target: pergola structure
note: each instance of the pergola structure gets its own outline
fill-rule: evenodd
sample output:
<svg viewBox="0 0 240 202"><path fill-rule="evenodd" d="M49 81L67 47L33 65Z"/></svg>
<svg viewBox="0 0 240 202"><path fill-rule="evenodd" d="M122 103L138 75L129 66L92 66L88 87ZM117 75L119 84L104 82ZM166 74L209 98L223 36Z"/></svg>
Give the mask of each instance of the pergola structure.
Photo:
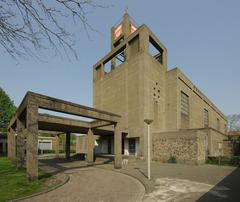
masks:
<svg viewBox="0 0 240 202"><path fill-rule="evenodd" d="M122 144L122 133L120 130L120 122L121 116L111 113L77 104L54 98L31 92L27 92L15 115L11 120L8 129L8 155L11 160L15 161L18 167L22 167L25 159L26 159L27 176L31 180L37 179L38 175L38 130L57 131L66 133L66 158L70 158L70 132L81 133L86 133L88 138L87 145L87 160L89 164L93 163L94 147L94 142L95 140L94 135L98 132L100 127L112 125L114 126L114 152L115 156L114 163L114 168L122 168L122 162L121 150ZM89 122L57 116L47 114L39 113L39 109L43 109L82 117L90 118L94 120ZM25 149L26 151L26 157L25 154Z"/></svg>

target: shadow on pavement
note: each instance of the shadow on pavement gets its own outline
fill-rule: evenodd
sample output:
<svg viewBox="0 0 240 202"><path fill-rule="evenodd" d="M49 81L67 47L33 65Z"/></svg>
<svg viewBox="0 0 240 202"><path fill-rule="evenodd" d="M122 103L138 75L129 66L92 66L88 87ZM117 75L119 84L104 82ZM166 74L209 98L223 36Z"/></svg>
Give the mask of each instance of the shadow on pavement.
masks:
<svg viewBox="0 0 240 202"><path fill-rule="evenodd" d="M40 169L44 171L49 174L54 175L59 173L62 172L73 169L82 168L91 167L95 165L99 165L108 164L113 162L113 158L111 157L106 157L100 156L102 157L96 157L94 162L93 164L89 164L84 160L80 157L76 155L75 155L68 159L68 160L64 158L53 158L39 159L39 163Z"/></svg>
<svg viewBox="0 0 240 202"><path fill-rule="evenodd" d="M145 178L149 178L148 177L141 169L142 168L135 167L133 168L139 171L139 173L141 173Z"/></svg>
<svg viewBox="0 0 240 202"><path fill-rule="evenodd" d="M217 184L210 190L198 199L197 202L217 202L221 201L232 202L236 202L240 201L240 168L236 168L236 169L222 180Z"/></svg>

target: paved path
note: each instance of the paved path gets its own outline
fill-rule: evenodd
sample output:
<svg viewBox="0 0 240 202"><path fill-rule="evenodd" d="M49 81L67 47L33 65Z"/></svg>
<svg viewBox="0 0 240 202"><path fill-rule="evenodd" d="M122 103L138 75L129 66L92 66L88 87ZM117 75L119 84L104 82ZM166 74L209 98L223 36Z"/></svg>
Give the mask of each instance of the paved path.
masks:
<svg viewBox="0 0 240 202"><path fill-rule="evenodd" d="M148 181L146 177L147 171L147 167L145 162L138 162L125 165L120 171L134 176L144 183L147 189L147 192L143 198L144 202L196 202L194 201L203 202L233 202L240 201L240 168L227 166L207 165L193 166L195 165L173 164L164 164L156 162L152 162L151 167L151 172L152 180ZM109 165L99 165L102 167L108 169L113 168Z"/></svg>
<svg viewBox="0 0 240 202"><path fill-rule="evenodd" d="M143 185L137 180L124 174L92 167L88 168L74 169L65 171L65 173L70 174L70 179L68 183L57 189L42 195L37 196L23 201L27 202L31 201L38 202L73 202L110 202L114 201L118 202L126 202L141 201L142 198L145 192Z"/></svg>

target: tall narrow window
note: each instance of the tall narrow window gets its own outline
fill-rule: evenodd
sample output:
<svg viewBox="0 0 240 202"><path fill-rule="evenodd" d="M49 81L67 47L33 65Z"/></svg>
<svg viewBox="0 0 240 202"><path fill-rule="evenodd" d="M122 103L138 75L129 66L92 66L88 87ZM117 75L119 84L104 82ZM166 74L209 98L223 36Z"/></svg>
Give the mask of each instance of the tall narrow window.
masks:
<svg viewBox="0 0 240 202"><path fill-rule="evenodd" d="M220 121L217 117L217 130L220 131Z"/></svg>
<svg viewBox="0 0 240 202"><path fill-rule="evenodd" d="M189 96L183 92L181 90L181 114L183 114L187 116L189 116Z"/></svg>
<svg viewBox="0 0 240 202"><path fill-rule="evenodd" d="M181 90L181 127L182 129L186 129L189 128L189 96L183 92Z"/></svg>
<svg viewBox="0 0 240 202"><path fill-rule="evenodd" d="M204 128L207 128L209 125L209 114L207 109L204 109Z"/></svg>

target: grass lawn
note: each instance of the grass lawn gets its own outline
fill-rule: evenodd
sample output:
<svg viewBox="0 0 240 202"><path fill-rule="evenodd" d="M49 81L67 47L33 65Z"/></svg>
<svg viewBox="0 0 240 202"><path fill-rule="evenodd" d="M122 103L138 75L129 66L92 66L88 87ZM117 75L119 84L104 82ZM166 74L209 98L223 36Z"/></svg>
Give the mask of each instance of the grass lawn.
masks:
<svg viewBox="0 0 240 202"><path fill-rule="evenodd" d="M44 183L49 175L45 174L41 172L39 174L39 180L38 180L34 182L29 182L26 178L26 173L25 169L21 170L17 170L16 168L10 161L7 157L0 157L0 202L6 201L26 196L39 192L43 191L45 188Z"/></svg>

